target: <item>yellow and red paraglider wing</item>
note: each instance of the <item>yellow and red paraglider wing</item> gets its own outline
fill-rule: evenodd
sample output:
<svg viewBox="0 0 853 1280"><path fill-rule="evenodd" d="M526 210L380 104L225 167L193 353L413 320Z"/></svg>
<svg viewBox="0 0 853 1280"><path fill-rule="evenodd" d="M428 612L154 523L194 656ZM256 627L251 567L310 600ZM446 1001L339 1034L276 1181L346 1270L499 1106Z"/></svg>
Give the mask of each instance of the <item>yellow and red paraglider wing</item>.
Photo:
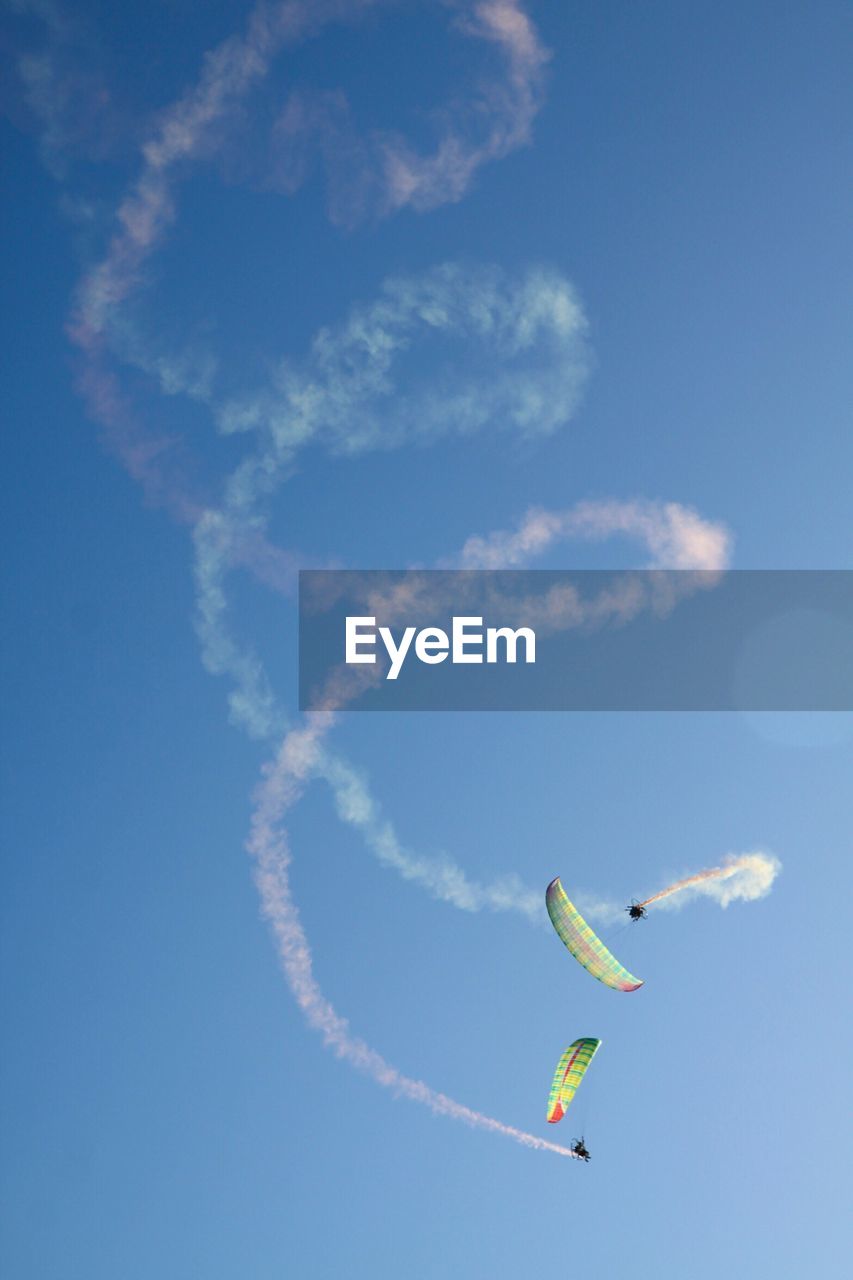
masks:
<svg viewBox="0 0 853 1280"><path fill-rule="evenodd" d="M565 1050L559 1061L554 1075L548 1100L547 1119L549 1123L557 1123L562 1119L582 1079L601 1043L601 1039L586 1037L577 1040Z"/></svg>

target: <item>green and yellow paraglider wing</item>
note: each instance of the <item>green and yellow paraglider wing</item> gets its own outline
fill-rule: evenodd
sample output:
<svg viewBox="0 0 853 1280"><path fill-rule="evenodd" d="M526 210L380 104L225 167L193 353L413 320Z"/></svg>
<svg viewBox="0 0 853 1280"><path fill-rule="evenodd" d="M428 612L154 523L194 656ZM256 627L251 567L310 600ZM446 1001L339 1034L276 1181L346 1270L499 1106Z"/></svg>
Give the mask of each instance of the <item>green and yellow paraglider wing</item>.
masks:
<svg viewBox="0 0 853 1280"><path fill-rule="evenodd" d="M597 979L613 989L628 992L638 989L644 982L628 972L614 957L585 921L563 890L559 876L549 884L546 893L546 902L548 913L558 935L572 955Z"/></svg>
<svg viewBox="0 0 853 1280"><path fill-rule="evenodd" d="M548 1123L556 1123L562 1119L582 1079L601 1043L600 1039L587 1037L576 1040L561 1056L552 1083L548 1101L547 1117Z"/></svg>

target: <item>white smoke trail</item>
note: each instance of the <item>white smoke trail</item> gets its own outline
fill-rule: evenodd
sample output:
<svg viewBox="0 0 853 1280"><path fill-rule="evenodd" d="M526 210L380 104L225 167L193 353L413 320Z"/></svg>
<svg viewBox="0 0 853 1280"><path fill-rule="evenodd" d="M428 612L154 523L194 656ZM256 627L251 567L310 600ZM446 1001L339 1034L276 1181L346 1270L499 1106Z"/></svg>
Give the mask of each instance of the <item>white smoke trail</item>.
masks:
<svg viewBox="0 0 853 1280"><path fill-rule="evenodd" d="M485 164L501 158L529 141L532 123L541 106L543 69L549 58L521 4L511 0L450 0L454 29L461 34L482 41L497 53L503 74L482 76L468 102L458 99L447 109L432 114L442 124L439 139L431 154L417 151L397 130L358 131L347 97L340 91L318 93L294 90L277 119L272 134L272 166L266 177L267 185L292 194L304 181L311 167L311 153L318 150L326 172L329 216L334 223L350 226L372 212L383 216L408 207L420 213L463 198L478 170Z"/></svg>
<svg viewBox="0 0 853 1280"><path fill-rule="evenodd" d="M316 32L327 22L352 18L377 6L380 0L289 0L253 10L244 36L230 38L209 54L198 83L165 114L143 151L143 169L117 210L117 227L106 253L81 282L69 331L84 360L83 380L90 405L122 460L149 495L194 529L199 627L207 668L231 678L231 713L253 736L267 740L287 726L259 659L235 643L226 627L225 577L239 563L275 584L292 572L292 562L266 542L263 506L287 473L297 452L312 441L339 455L392 446L453 430L463 433L502 422L521 435L552 431L570 419L585 375L583 313L569 285L556 274L539 269L513 281L496 272L445 267L416 279L392 280L374 306L355 310L342 329L322 331L303 365L282 364L270 389L218 405L212 392L215 365L148 351L122 314L175 217L175 190L189 162L216 154L237 105L266 75L279 48ZM503 1134L529 1147L571 1156L572 1152L476 1112L398 1071L352 1033L316 985L307 941L288 884L290 853L280 824L313 772L331 783L340 815L360 830L378 857L437 896L465 910L516 910L532 918L540 899L511 876L484 886L471 882L455 864L419 858L404 850L356 774L321 747L333 717L328 713L287 735L258 793L249 842L265 913L275 934L283 970L305 1018L333 1051L385 1087L468 1124ZM505 77L481 83L475 110L462 131L456 111L431 156L419 155L396 135L373 136L365 154L373 165L376 210L426 209L461 197L479 166L525 143L538 106L545 53L518 0L461 0L450 5L460 30L492 44L503 60ZM657 562L712 569L726 556L727 535L678 504L585 504L564 513L530 512L517 532L468 540L463 564L519 563L528 554L570 535L595 539L619 531L642 539ZM109 351L147 369L167 394L182 393L209 404L224 431L256 431L260 447L232 474L220 509L188 490L180 471L171 466L172 441L148 436L125 407L104 361ZM416 395L395 393L393 363L418 334L451 345L454 357L461 336L477 351L477 377L425 381ZM61 118L46 97L52 85L41 79L43 119ZM476 139L470 129L486 120L485 133Z"/></svg>
<svg viewBox="0 0 853 1280"><path fill-rule="evenodd" d="M285 0L276 4L261 3L251 12L244 35L229 37L207 55L199 81L163 114L157 133L143 146L144 165L140 176L117 210L119 227L103 260L86 275L79 292L77 312L72 330L79 345L89 347L106 329L112 312L138 286L143 263L160 243L175 217L174 187L187 163L201 157L209 160L223 144L226 125L248 93L266 77L279 50L316 34L330 23L352 21L394 0ZM547 55L519 0L451 0L456 29L497 49L504 61L504 75L479 86L473 118L488 121L486 138L478 142L458 132L459 109L447 117L445 130L431 156L419 156L399 135L385 135L381 148L384 170L383 186L388 213L407 205L425 210L462 197L476 169L525 143L540 101L539 80Z"/></svg>
<svg viewBox="0 0 853 1280"><path fill-rule="evenodd" d="M506 873L486 882L473 881L450 856L429 857L406 848L373 796L365 775L323 745L320 734L304 740L306 756L300 763L300 777L323 779L330 787L339 818L359 833L371 855L438 900L470 913L485 910L517 913L534 923L542 919L542 891L525 886L515 873ZM560 538L582 540L630 531L651 554L654 567L668 568L673 560L680 568L724 569L731 540L725 526L708 521L681 504L607 500L600 503L584 502L564 512L537 511L536 518L560 531ZM206 533L206 543L196 563L200 587L198 601L206 665L213 673L230 675L234 686L228 699L233 719L253 737L263 739L274 735L286 722L285 712L277 706L259 661L239 647L228 633L222 575L230 562L226 543L216 541L225 523L221 515L210 513L199 528ZM620 916L621 907L587 898L582 909L593 919L607 923ZM500 533L468 540L461 555L471 561L473 545L499 547L517 535ZM576 604L571 625L579 625L589 618L588 606ZM645 597L631 597L626 608L634 612L650 603ZM517 545L510 558L516 568L522 561L522 550ZM541 541L534 546L527 543L526 558L544 549ZM564 612L551 623L568 625ZM530 514L522 521L521 530L530 527ZM244 509L253 509L243 489Z"/></svg>
<svg viewBox="0 0 853 1280"><path fill-rule="evenodd" d="M215 147L215 130L254 84L264 77L277 48L331 18L350 16L371 6L371 0L290 0L277 6L260 5L251 15L246 36L226 41L208 57L199 83L165 114L158 134L145 145L143 173L118 208L118 228L104 257L82 280L68 333L84 357L84 377L89 403L131 473L180 520L194 527L200 632L206 666L233 677L232 712L251 733L264 738L280 729L278 709L260 663L233 643L224 628L224 574L265 531L256 506L274 487L295 451L319 428L328 446L348 452L388 441L368 438L359 438L330 410L342 408L336 393L349 377L353 407L367 394L384 395L388 354L382 350L389 318L406 328L414 324L453 331L459 320L452 310L462 301L464 323L477 333L483 289L459 291L455 268L428 277L426 296L405 281L386 293L382 313L357 322L343 338L355 350L360 367L353 378L349 352L342 363L325 335L313 355L332 390L314 424L292 410L307 407L306 386L285 372L281 390L289 408L288 421L272 405L263 424L265 443L259 455L239 468L229 483L223 509L200 508L159 465L171 442L148 440L113 393L116 387L103 363L113 334L127 343L127 327L118 323L119 311L138 286L144 265L175 218L173 190L178 166ZM528 1147L572 1157L573 1152L477 1112L396 1070L349 1030L315 983L308 944L289 890L287 843L277 825L301 791L292 763L317 731L324 732L330 718L322 716L288 737L260 790L249 842L264 910L275 935L284 972L307 1021L337 1054L384 1086L453 1119L509 1137ZM482 120L484 102L492 107L493 124L484 143L467 151L455 129L444 138L432 160L423 161L396 138L384 147L390 206L428 208L461 196L476 168L524 142L537 107L535 84L544 56L531 25L516 0L481 0L455 5L461 29L496 44L508 59L507 92L481 93L476 114ZM557 380L546 386L532 378L492 379L493 400L477 405L478 386L458 388L453 408L465 431L505 412L515 429L553 429L570 411L579 378L574 363L554 363ZM488 336L500 364L540 342L543 325L576 347L584 317L561 281L543 306L542 282L531 279L532 289L508 297L501 281L490 286L501 310L498 324L487 316ZM210 399L210 379L187 378L185 366L155 358L152 366L165 390ZM422 397L411 417L410 430L421 435L430 418L428 398Z"/></svg>
<svg viewBox="0 0 853 1280"><path fill-rule="evenodd" d="M235 548L264 535L266 506L292 470L298 451L317 443L334 455L352 455L432 439L452 431L466 436L499 423L521 435L550 432L570 421L586 374L585 316L570 284L554 271L536 267L514 278L494 268L472 268L447 263L419 276L389 278L372 304L355 307L340 326L321 329L304 360L281 362L270 386L227 402L217 410L221 429L228 433L253 432L258 444L229 477L221 509L207 512L194 527L198 627L205 665L214 673L228 675L236 688L230 699L232 717L255 738L278 728L256 658L244 654L227 632L225 579L235 560ZM416 342L436 347L441 372L418 380L400 366ZM465 376L463 352L477 372Z"/></svg>
<svg viewBox="0 0 853 1280"><path fill-rule="evenodd" d="M732 541L730 532L724 525L707 521L691 508L675 502L622 501L583 501L564 511L554 511L538 508L530 509L515 530L493 532L485 536L471 536L464 545L459 557L459 568L490 569L513 568L527 563L556 544L568 540L601 541L623 534L644 543L651 557L649 567L682 570L715 571L724 569L729 562Z"/></svg>
<svg viewBox="0 0 853 1280"><path fill-rule="evenodd" d="M281 967L293 995L309 1026L320 1034L325 1045L341 1058L386 1089L429 1108L434 1113L510 1138L525 1147L577 1159L574 1152L467 1107L424 1083L400 1072L360 1038L353 1035L346 1020L340 1016L322 992L314 976L310 949L289 885L291 854L281 825L286 813L302 794L302 769L317 739L327 730L331 717L322 713L310 716L305 727L287 735L275 761L267 768L257 793L247 848L256 863L255 879L261 897L263 913L275 936Z"/></svg>
<svg viewBox="0 0 853 1280"><path fill-rule="evenodd" d="M317 734L304 741L306 756L300 763L300 776L322 779L330 786L339 818L359 833L370 853L380 862L437 899L464 911L510 911L538 923L542 916L542 891L525 886L515 873L506 873L486 883L471 880L460 866L447 855L437 858L414 853L404 845L371 793L366 777L340 756L323 747ZM586 502L561 513L537 511L537 518L561 529L561 537L581 540L629 531L646 546L655 567L669 567L670 558L682 568L723 569L731 539L724 526L707 521L681 504L607 500L601 503ZM196 561L200 587L198 599L206 665L213 673L230 675L234 686L229 697L232 718L254 738L265 739L280 731L287 718L277 705L258 659L242 650L228 634L222 574L229 563L227 544L216 541L223 526L222 515L210 513L200 527L207 535L203 552ZM593 919L610 922L622 909L587 899L584 909ZM482 540L470 539L462 553L466 557L475 543L496 547L513 535L491 534ZM579 625L590 618L589 607L602 614L601 606L575 604L571 625ZM631 595L628 604L619 606L633 613L650 604L648 598ZM516 568L523 558L518 548L511 558ZM568 625L564 611L550 622ZM543 545L527 548L528 557ZM709 545L717 550L713 558L707 553ZM529 515L522 523L522 529L529 524Z"/></svg>
<svg viewBox="0 0 853 1280"><path fill-rule="evenodd" d="M557 541L601 539L625 532L646 546L653 567L722 571L727 566L732 537L724 525L706 520L682 504L644 501L621 502L612 500L581 503L560 513L537 508L527 513L516 530L468 538L459 556L444 563L451 565L461 560L464 567L500 568L499 554L505 555L510 567L519 567ZM448 856L430 858L407 850L371 793L366 778L340 756L323 749L315 739L305 770L329 783L339 818L359 833L368 849L379 862L397 871L403 879L418 885L433 897L468 913L484 910L514 912L537 924L542 921L542 891L525 886L516 874L508 873L485 883L470 880L462 868ZM611 923L622 916L622 907L581 895L584 913L597 921ZM589 617L578 607L574 621L578 625Z"/></svg>
<svg viewBox="0 0 853 1280"><path fill-rule="evenodd" d="M543 923L543 892L525 886L517 875L510 873L484 883L471 880L460 866L448 856L436 858L414 853L402 844L391 822L384 817L363 776L339 755L318 749L311 768L313 776L324 780L330 785L338 817L360 834L367 848L381 864L394 870L405 880L417 885L435 899L467 912L486 910L516 912L535 924Z"/></svg>
<svg viewBox="0 0 853 1280"><path fill-rule="evenodd" d="M764 897L770 892L776 877L781 870L781 863L775 855L764 851L752 851L747 853L727 856L721 866L694 873L662 889L639 904L645 907L658 903L669 908L679 909L697 896L709 897L725 908L733 901L754 901Z"/></svg>
<svg viewBox="0 0 853 1280"><path fill-rule="evenodd" d="M283 0L258 4L250 14L243 34L231 36L207 54L197 83L161 115L158 126L142 148L142 172L117 206L115 231L104 256L82 277L67 332L84 360L77 382L110 447L153 502L164 505L179 521L194 524L208 503L187 489L186 477L174 463L174 441L158 433L153 436L128 412L104 363L108 352L149 372L169 396L179 392L214 405L211 384L217 361L205 352L190 358L157 352L132 324L125 308L142 283L147 260L159 248L176 217L176 189L193 162L213 160L225 143L244 99L266 78L280 50L316 35L331 23L356 21L379 7L391 7L397 0ZM497 53L497 68L477 85L470 111L462 111L460 101L445 116L433 154L419 155L397 134L376 135L380 213L406 207L425 209L460 199L479 167L524 144L541 101L541 73L548 56L520 0L449 0L452 28ZM69 118L68 96L77 81L45 71L59 32L63 36L71 26L51 0L17 0L17 7L43 20L50 48L44 59L20 57L19 74L42 126L44 148L55 159L64 136L57 123ZM242 548L256 546L260 533Z"/></svg>

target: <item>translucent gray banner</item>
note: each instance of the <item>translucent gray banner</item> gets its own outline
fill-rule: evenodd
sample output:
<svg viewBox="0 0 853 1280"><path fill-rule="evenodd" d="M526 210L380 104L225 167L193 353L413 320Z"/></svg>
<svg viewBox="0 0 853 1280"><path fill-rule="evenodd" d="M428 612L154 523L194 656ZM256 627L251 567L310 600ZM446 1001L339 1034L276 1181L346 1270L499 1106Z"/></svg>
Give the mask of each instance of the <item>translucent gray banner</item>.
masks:
<svg viewBox="0 0 853 1280"><path fill-rule="evenodd" d="M853 709L853 571L544 571L308 570L299 574L299 698L302 711L636 710L641 711L832 711Z"/></svg>

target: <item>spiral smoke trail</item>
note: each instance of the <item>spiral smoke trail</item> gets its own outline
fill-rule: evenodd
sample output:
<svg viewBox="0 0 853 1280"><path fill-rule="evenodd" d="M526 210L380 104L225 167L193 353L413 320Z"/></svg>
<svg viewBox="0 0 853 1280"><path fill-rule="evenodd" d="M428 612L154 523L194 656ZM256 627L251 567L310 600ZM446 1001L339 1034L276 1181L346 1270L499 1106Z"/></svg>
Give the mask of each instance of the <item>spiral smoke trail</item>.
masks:
<svg viewBox="0 0 853 1280"><path fill-rule="evenodd" d="M150 360L120 312L142 283L145 267L177 219L176 188L191 161L215 154L227 130L223 127L267 73L277 52L316 33L329 22L353 20L382 5L383 0L284 0L269 6L261 0L250 15L243 34L230 37L207 55L199 80L162 114L157 129L144 145L141 173L117 207L116 227L104 256L84 273L67 330L83 364L76 384L112 449L149 498L192 529L196 550L197 605L205 666L233 679L232 715L257 738L279 737L285 724L259 662L236 646L223 630L225 572L241 564L270 586L292 585L295 558L268 544L258 508L292 461L292 445L275 437L231 475L221 511L190 490L180 468L171 464L173 440L150 434L138 421L107 361L117 354L165 384L207 404L224 430L258 424L272 404L269 392L249 403L219 405L203 383L180 374L180 361ZM380 171L372 176L380 216L407 206L420 212L461 199L478 168L525 144L540 103L542 69L548 56L520 0L465 0L451 12L454 29L493 48L500 69L480 82L472 109L456 113L432 153L421 153L395 133L368 142L364 153ZM321 992L313 973L311 952L289 884L290 847L279 822L302 793L307 777L300 773L334 716L322 713L286 736L258 789L249 842L264 915L272 928L285 977L307 1022L336 1054L389 1090L471 1126L502 1134L529 1148L575 1157L572 1151L481 1114L397 1070L354 1034ZM440 328L443 294L462 304L462 319L475 336L483 323L494 342L491 321L498 313L512 323L500 330L525 351L543 328L543 295L551 339L563 359L556 360L547 416L541 405L541 368L533 397L525 380L509 384L515 422L527 399L540 424L556 428L570 413L583 372L580 356L583 315L565 284L532 271L518 290L488 272L469 275L451 266L427 274L421 282L396 281L376 309L381 322L394 321L403 335L414 325ZM351 409L364 391L346 358L325 372L352 394L340 422L302 423L300 438L303 444L324 428L328 447L349 453L370 447L375 431L362 413L359 438ZM342 341L344 358L353 342L360 349L368 325L380 320L360 314ZM421 439L446 427L426 421L426 401L418 402L411 433ZM480 395L471 428L507 410ZM327 413L343 404L338 385L321 401ZM295 98L283 123L291 133L299 115ZM446 327L457 322L457 307L449 306ZM321 355L329 363L329 337L325 334Z"/></svg>
<svg viewBox="0 0 853 1280"><path fill-rule="evenodd" d="M529 1148L571 1157L576 1153L473 1110L396 1069L353 1033L316 984L310 949L289 883L291 849L281 822L315 775L330 782L341 818L359 829L377 858L462 910L514 909L534 918L540 906L513 877L487 885L472 884L455 864L414 857L401 847L360 777L322 747L338 702L291 733L259 661L226 631L226 574L241 567L274 590L292 589L295 569L305 558L274 546L266 538L265 505L300 447L314 441L338 456L441 436L452 418L462 435L504 420L523 434L547 434L570 420L585 373L583 312L570 286L556 273L537 268L513 277L446 264L415 278L391 279L372 306L357 308L339 331L323 330L302 365L285 362L270 388L224 403L209 384L213 357L195 372L183 357L148 351L126 308L145 281L147 265L177 220L177 190L192 162L217 155L251 91L266 77L278 52L318 33L324 26L384 8L383 0L261 0L243 30L209 52L198 80L164 113L143 147L140 173L119 202L107 249L81 278L67 330L80 359L76 385L111 449L147 496L193 532L200 636L207 669L232 679L232 717L257 739L282 741L257 790L248 847L285 978L309 1026L335 1054L389 1090L472 1127L501 1134ZM423 211L460 200L480 167L525 144L541 101L545 51L521 0L461 0L451 8L454 30L491 48L495 70L480 80L469 110L456 111L431 152L422 153L396 133L368 134L361 149L364 191L373 193L372 213L382 217L404 207ZM728 561L728 532L678 504L631 502L582 503L564 511L530 510L518 527L468 539L460 557L464 567L516 566L565 538L599 539L617 533L640 538L656 564L714 570ZM180 392L209 409L223 433L256 430L260 443L229 478L220 508L188 474L175 440L140 423L113 360L137 367L169 394ZM382 417L391 361L417 334L465 340L490 351L500 376L454 387L448 413L431 392L403 397ZM324 120L294 97L284 111L279 132L298 141L302 121L322 130ZM47 144L61 140L65 99L41 97ZM679 883L649 902L705 880L724 890L739 883L737 869L720 868Z"/></svg>

